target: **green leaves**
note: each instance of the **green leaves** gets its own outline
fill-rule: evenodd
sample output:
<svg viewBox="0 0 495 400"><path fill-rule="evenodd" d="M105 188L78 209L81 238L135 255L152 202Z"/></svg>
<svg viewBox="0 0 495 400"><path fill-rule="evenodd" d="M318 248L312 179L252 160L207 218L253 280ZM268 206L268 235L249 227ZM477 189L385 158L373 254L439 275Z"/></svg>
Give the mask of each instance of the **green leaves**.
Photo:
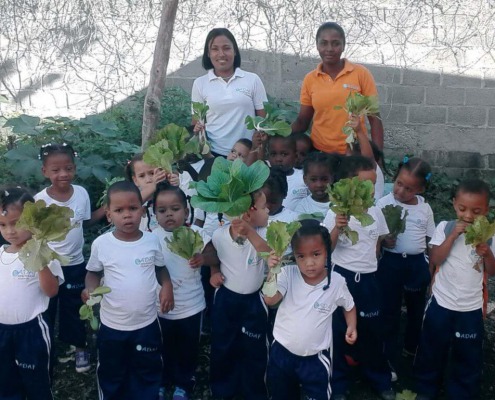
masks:
<svg viewBox="0 0 495 400"><path fill-rule="evenodd" d="M495 235L495 222L490 223L486 217L487 216L478 216L471 225L468 225L465 231L465 244L474 247L480 244L485 243L491 238Z"/></svg>
<svg viewBox="0 0 495 400"><path fill-rule="evenodd" d="M94 291L90 293L90 298L80 307L79 311L80 319L83 320L88 320L92 329L96 331L98 330L99 324L98 318L94 314L93 306L100 303L104 295L111 292L111 288L104 286L98 286Z"/></svg>
<svg viewBox="0 0 495 400"><path fill-rule="evenodd" d="M285 121L282 118L283 113L272 106L268 103L264 103L264 108L266 113L266 117L254 116L256 117L248 116L245 118L246 127L251 130L255 130L266 133L268 135L273 136L277 135L286 137L290 135L292 131L291 126Z"/></svg>
<svg viewBox="0 0 495 400"><path fill-rule="evenodd" d="M312 213L303 213L299 215L298 219L299 221L307 219L313 219L317 220L321 222L324 220L325 216L322 212L316 212Z"/></svg>
<svg viewBox="0 0 495 400"><path fill-rule="evenodd" d="M374 199L373 195L374 189L372 181L362 181L357 177L354 178L342 179L327 189L330 199L330 208L335 214L345 215L349 220L351 216L356 218L361 224L364 227L371 225L375 220L366 212L374 203ZM358 233L346 226L341 232L350 239L353 245L359 240Z"/></svg>
<svg viewBox="0 0 495 400"><path fill-rule="evenodd" d="M206 212L223 213L231 217L239 216L248 210L251 204L251 193L261 188L268 177L269 173L269 168L261 161L257 161L249 167L244 164L242 160L238 159L232 162L218 156L214 161L211 173L206 181L192 182L191 187L196 189L197 195L192 196L191 205L196 208L199 208Z"/></svg>
<svg viewBox="0 0 495 400"><path fill-rule="evenodd" d="M170 149L169 150L169 145L167 140L164 139L148 147L143 156L143 161L147 164L153 167L161 168L168 172L172 172L172 164L174 160L174 155Z"/></svg>
<svg viewBox="0 0 495 400"><path fill-rule="evenodd" d="M396 400L415 400L417 396L417 394L411 391L406 389L401 392L396 394Z"/></svg>
<svg viewBox="0 0 495 400"><path fill-rule="evenodd" d="M204 103L198 102L192 102L193 118L198 121L202 122L203 124L206 122L206 118L207 112L209 109L209 107L205 101Z"/></svg>
<svg viewBox="0 0 495 400"><path fill-rule="evenodd" d="M26 202L20 218L16 225L17 228L27 230L31 232L33 236L22 248L19 253L19 257L27 270L34 272L40 271L51 261L57 259L64 265L68 260L59 255L48 247L48 241L63 241L72 227L70 219L75 215L69 207L62 207L52 203L48 208L44 200L39 200L34 203L30 202Z"/></svg>
<svg viewBox="0 0 495 400"><path fill-rule="evenodd" d="M202 238L200 234L196 231L188 227L182 226L174 229L172 239L164 238L170 251L174 253L187 260L189 260L196 254L201 253L204 247L204 243Z"/></svg>
<svg viewBox="0 0 495 400"><path fill-rule="evenodd" d="M406 224L406 218L408 214L407 210L404 211L404 215L402 217L403 207L396 205L390 204L382 208L382 212L385 218L389 231L389 235L396 237L400 234L405 232Z"/></svg>
<svg viewBox="0 0 495 400"><path fill-rule="evenodd" d="M125 180L124 178L120 177L115 177L111 179L110 180L106 179L106 185L101 197L100 198L97 203L97 207L100 207L107 204L107 196L108 188L113 184L117 182Z"/></svg>

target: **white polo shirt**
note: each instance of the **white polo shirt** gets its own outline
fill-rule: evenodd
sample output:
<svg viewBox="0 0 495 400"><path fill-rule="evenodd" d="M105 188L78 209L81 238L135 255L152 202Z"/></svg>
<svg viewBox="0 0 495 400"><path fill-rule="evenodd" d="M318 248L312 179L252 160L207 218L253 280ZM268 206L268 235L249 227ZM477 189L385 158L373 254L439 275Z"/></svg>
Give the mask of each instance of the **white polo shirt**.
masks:
<svg viewBox="0 0 495 400"><path fill-rule="evenodd" d="M313 286L306 283L303 278L297 265L289 265L283 268L277 279L277 289L284 297L278 309L273 332L275 340L292 353L301 356L311 356L323 350L332 349L332 314L339 305L349 312L354 306L354 301L347 287L345 279L338 273L331 272L331 284L327 290L322 290L327 282L327 278L318 284Z"/></svg>
<svg viewBox="0 0 495 400"><path fill-rule="evenodd" d="M321 213L325 217L329 209L329 202L318 202L313 199L311 194L305 198L297 202L295 210L298 214L308 214Z"/></svg>
<svg viewBox="0 0 495 400"><path fill-rule="evenodd" d="M277 221L289 223L298 220L299 214L285 207L277 214L269 216L269 223L273 221Z"/></svg>
<svg viewBox="0 0 495 400"><path fill-rule="evenodd" d="M246 129L245 118L249 116L255 116L255 110L264 110L264 104L267 100L266 92L261 80L256 74L237 68L232 78L227 82L214 74L213 70L209 70L208 73L196 79L193 84L191 98L192 102L206 102L209 107L206 118L206 129L211 146L213 152L226 156L238 140L242 138L252 139L253 131Z"/></svg>
<svg viewBox="0 0 495 400"><path fill-rule="evenodd" d="M294 169L292 175L287 176L288 192L287 196L284 200L282 204L286 207L294 211L296 211L297 204L303 199L307 197L310 193L304 181L303 176L303 170Z"/></svg>

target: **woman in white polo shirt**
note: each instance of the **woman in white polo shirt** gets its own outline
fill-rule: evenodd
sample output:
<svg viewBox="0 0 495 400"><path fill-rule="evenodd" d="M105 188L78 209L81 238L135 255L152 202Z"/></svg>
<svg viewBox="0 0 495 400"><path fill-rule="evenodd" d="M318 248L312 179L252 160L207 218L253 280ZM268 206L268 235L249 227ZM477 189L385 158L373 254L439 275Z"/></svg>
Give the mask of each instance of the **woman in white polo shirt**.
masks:
<svg viewBox="0 0 495 400"><path fill-rule="evenodd" d="M261 80L258 75L240 69L241 58L238 46L232 33L227 28L215 28L208 33L205 43L202 64L208 72L194 81L191 98L193 102L206 102L209 107L206 118L207 124L207 133L213 155L219 155L226 156L238 140L242 138L251 139L253 132L246 128L245 121L246 116L265 116L263 103L267 101L266 91ZM203 124L193 119L194 131L196 133L205 128Z"/></svg>

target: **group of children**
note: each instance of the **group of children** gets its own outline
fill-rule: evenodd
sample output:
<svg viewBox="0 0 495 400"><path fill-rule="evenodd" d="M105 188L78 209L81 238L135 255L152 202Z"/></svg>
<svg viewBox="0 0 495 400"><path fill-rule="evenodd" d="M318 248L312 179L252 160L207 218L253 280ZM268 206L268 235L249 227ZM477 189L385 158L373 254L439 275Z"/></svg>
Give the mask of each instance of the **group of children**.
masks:
<svg viewBox="0 0 495 400"><path fill-rule="evenodd" d="M483 272L495 274L494 243L481 244L474 249L464 243L464 230L477 216L488 215L489 187L477 178L459 183L452 200L458 221L434 224L432 210L421 195L433 177L429 164L418 158L404 158L395 174L393 191L384 197L376 193L377 204L367 210L375 222L365 227L355 218L332 213L326 187L341 179L355 177L376 183L380 171L367 137L357 128L360 154L341 156L312 152L308 137L271 137L264 150L254 154L266 154L272 172L262 188L252 193L252 204L243 216L230 222L222 216L191 209L189 181L209 176L211 160L192 164L189 173L172 174L147 166L139 155L127 165L129 179L110 185L105 207L91 213L87 191L73 183L76 171L72 146L50 144L41 148L42 171L52 184L34 197L17 187L0 190L0 233L9 244L0 248L0 399L52 399L50 361L56 303L48 300L58 294L59 339L76 347L76 370L81 372L90 369L84 324L79 320L79 307L102 282L112 290L102 300L97 345L98 354L97 377L100 399L164 399L166 388L173 386L173 400L189 399L194 387L202 319L211 300L210 382L213 398L231 399L240 394L247 400L327 399L344 400L352 387L351 368L356 364L381 399L396 399L392 383L401 350L399 328L403 298L407 307L407 323L402 354L413 357L417 399L433 399L438 394L450 349L453 357L446 389L449 399L476 399L480 393L483 329L482 302ZM65 240L52 247L71 261L63 267L56 260L38 273L26 272L17 254L32 234L15 226L25 203L36 198L74 209L73 228ZM260 289L269 270L281 261L272 253L266 262L259 253L271 251L265 239L267 225L272 221L292 222L305 214L291 242L294 264L283 267L274 297L262 296ZM204 241L204 249L188 261L171 252L166 242L175 229L190 223ZM115 228L94 240L87 265L82 255L83 227L105 216ZM392 238L381 210L387 204L400 205L407 212L405 232ZM254 144L245 139L237 143L227 158L248 160ZM354 246L341 232L346 225L358 232L359 240ZM268 307L279 307L272 327ZM427 293L435 269L432 293L426 305ZM208 301L207 286L215 288L214 297ZM202 278L202 268L210 277L206 287Z"/></svg>

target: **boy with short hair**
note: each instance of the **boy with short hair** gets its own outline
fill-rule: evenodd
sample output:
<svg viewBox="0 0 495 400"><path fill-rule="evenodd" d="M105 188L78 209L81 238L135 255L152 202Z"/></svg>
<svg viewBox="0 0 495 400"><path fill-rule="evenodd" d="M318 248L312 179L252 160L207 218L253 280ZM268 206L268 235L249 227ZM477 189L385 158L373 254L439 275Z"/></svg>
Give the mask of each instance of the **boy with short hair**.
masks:
<svg viewBox="0 0 495 400"><path fill-rule="evenodd" d="M432 295L426 307L418 353L415 360L415 374L418 395L417 400L433 399L437 395L449 350L452 354L450 375L447 382L447 398L452 399L474 399L479 397L482 365L482 345L484 329L482 311L483 300L482 295L483 273L495 274L495 243L484 243L474 247L465 244L464 230L479 216L486 216L489 211L490 190L486 183L478 179L469 179L461 182L456 189L453 204L458 219L450 229L447 221L440 222L430 242L430 260L432 264L439 267L432 288Z"/></svg>

